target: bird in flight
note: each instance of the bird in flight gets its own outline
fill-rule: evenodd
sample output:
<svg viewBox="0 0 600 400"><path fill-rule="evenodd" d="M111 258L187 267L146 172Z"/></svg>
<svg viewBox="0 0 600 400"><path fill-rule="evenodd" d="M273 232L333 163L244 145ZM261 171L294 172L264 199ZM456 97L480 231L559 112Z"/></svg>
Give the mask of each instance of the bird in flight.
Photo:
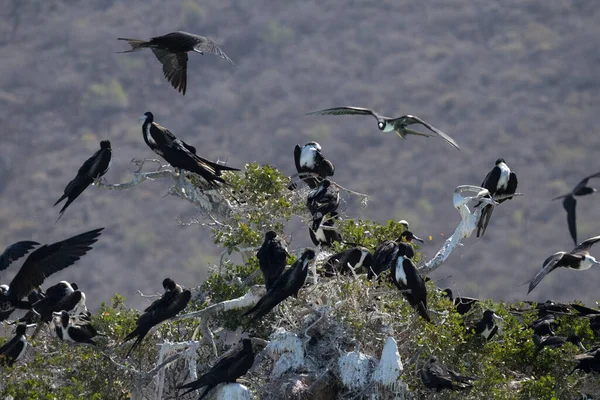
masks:
<svg viewBox="0 0 600 400"><path fill-rule="evenodd" d="M394 131L400 137L404 139L409 134L427 137L435 136L434 135L413 130L407 127L414 124L420 124L436 135L440 137L457 149L460 149L456 142L448 135L416 116L412 115L406 115L396 118L391 118L382 116L370 109L358 107L336 107L308 113L307 115L371 115L377 120L379 130L386 132Z"/></svg>
<svg viewBox="0 0 600 400"><path fill-rule="evenodd" d="M552 255L545 260L542 268L529 283L528 294L538 285L545 276L557 268L562 267L580 271L589 269L594 265L599 265L600 263L589 253L591 246L600 240L600 236L596 236L588 239L582 242L569 253L563 251L557 252Z"/></svg>
<svg viewBox="0 0 600 400"><path fill-rule="evenodd" d="M83 191L97 179L105 174L108 170L110 166L112 153L110 140L102 140L100 143L100 149L93 154L90 158L85 161L78 171L76 176L65 188L63 194L54 205L55 206L66 198L68 200L60 211L58 220L60 219L67 208Z"/></svg>
<svg viewBox="0 0 600 400"><path fill-rule="evenodd" d="M583 179L575 186L572 191L567 194L556 197L551 200L555 200L563 198L563 206L567 213L567 219L569 231L576 246L577 244L576 215L576 208L577 202L575 197L583 196L595 193L597 189L587 186L590 179L600 177L600 171Z"/></svg>
<svg viewBox="0 0 600 400"><path fill-rule="evenodd" d="M202 36L181 31L177 31L161 36L154 37L147 41L137 39L123 38L118 38L118 40L123 40L128 42L132 49L120 53L134 52L149 47L163 66L162 70L164 75L174 88L185 95L187 84L187 73L188 51L196 52L202 55L206 52L217 55L233 64L233 61L210 39Z"/></svg>
<svg viewBox="0 0 600 400"><path fill-rule="evenodd" d="M518 182L516 174L510 170L504 159L500 158L495 161L495 166L486 176L481 186L482 187L488 190L492 198L498 197L504 195L513 195L515 194ZM486 230L493 211L494 206L487 203L481 213L481 216L477 224L477 237L482 237ZM498 200L496 200L499 204L513 197L509 197Z"/></svg>

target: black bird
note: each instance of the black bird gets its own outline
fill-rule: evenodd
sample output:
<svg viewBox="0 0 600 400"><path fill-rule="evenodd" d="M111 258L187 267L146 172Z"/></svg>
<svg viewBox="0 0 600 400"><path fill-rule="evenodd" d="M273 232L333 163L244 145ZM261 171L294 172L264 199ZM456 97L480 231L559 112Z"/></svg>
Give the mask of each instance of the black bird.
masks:
<svg viewBox="0 0 600 400"><path fill-rule="evenodd" d="M474 298L470 297L466 297L462 296L454 297L451 288L447 288L442 291L442 295L452 301L457 312L461 315L468 313L478 302L479 304L479 299Z"/></svg>
<svg viewBox="0 0 600 400"><path fill-rule="evenodd" d="M57 319L54 322L54 331L60 340L75 343L84 343L94 345L96 345L92 338L95 332L93 328L90 329L80 324L74 323L68 312L63 310L63 311L53 313L53 317Z"/></svg>
<svg viewBox="0 0 600 400"><path fill-rule="evenodd" d="M252 344L250 339L246 338L242 340L242 349L235 353L224 357L217 362L208 372L201 376L198 380L179 386L178 389L189 389L184 395L205 386L206 388L198 400L203 399L211 390L221 383L234 383L240 377L247 373L254 363L254 354L252 348Z"/></svg>
<svg viewBox="0 0 600 400"><path fill-rule="evenodd" d="M545 347L558 348L568 342L573 344L579 347L582 351L586 351L581 341L581 338L577 335L571 335L567 337L553 336L549 336L543 339L539 335L535 334L532 337L535 345L540 349Z"/></svg>
<svg viewBox="0 0 600 400"><path fill-rule="evenodd" d="M307 115L372 115L378 122L378 127L380 131L387 132L394 131L400 137L404 139L409 134L427 137L435 136L428 133L423 133L407 128L409 126L415 124L420 124L438 136L445 140L451 145L457 149L459 148L455 141L448 135L416 116L411 115L407 115L396 118L390 118L382 116L370 109L357 107L337 107L308 113Z"/></svg>
<svg viewBox="0 0 600 400"><path fill-rule="evenodd" d="M304 284L308 273L308 265L315 256L315 252L310 249L306 249L301 256L289 269L285 270L275 282L270 290L249 310L242 315L247 316L251 315L250 319L245 329L253 323L267 314L275 307L286 299L291 296L297 297L299 291Z"/></svg>
<svg viewBox="0 0 600 400"><path fill-rule="evenodd" d="M311 230L316 231L319 227L324 217L328 214L335 213L340 203L340 198L339 191L334 183L333 186L328 179L324 179L317 188L312 190L308 195L307 200L307 207L313 218Z"/></svg>
<svg viewBox="0 0 600 400"><path fill-rule="evenodd" d="M80 168L75 178L68 183L64 190L64 194L55 202L54 207L66 198L67 201L59 213L59 220L67 208L89 185L93 184L95 180L106 174L110 166L112 153L110 140L102 140L100 143L100 149L93 154L90 158L86 160Z"/></svg>
<svg viewBox="0 0 600 400"><path fill-rule="evenodd" d="M7 269L11 264L13 262L21 258L25 255L32 249L40 243L32 241L21 241L7 247L1 255L0 253L0 271ZM3 297L9 290L9 285L0 285L0 321L4 321L11 315L15 308L24 309L30 309L31 301L17 301L12 305L2 300L5 298Z"/></svg>
<svg viewBox="0 0 600 400"><path fill-rule="evenodd" d="M570 373L570 375L577 370L581 370L586 373L592 373L590 372L600 373L600 349L596 348L582 354L575 356L575 359L578 363Z"/></svg>
<svg viewBox="0 0 600 400"><path fill-rule="evenodd" d="M240 171L238 169L218 164L205 159L197 155L194 147L178 139L167 129L154 122L154 115L150 112L146 112L143 117L144 121L142 128L143 136L146 143L153 151L164 159L175 168L182 169L199 175L207 181L210 187L214 187L218 186L217 182L225 183L224 179L220 176L222 171Z"/></svg>
<svg viewBox="0 0 600 400"><path fill-rule="evenodd" d="M466 376L462 376L449 369L438 361L437 357L431 356L430 358L423 366L420 373L421 379L426 388L437 390L439 392L444 389L459 390L470 388L475 378Z"/></svg>
<svg viewBox="0 0 600 400"><path fill-rule="evenodd" d="M422 239L414 235L411 231L406 230L401 233L399 238L395 240L387 240L383 242L378 246L373 254L373 264L368 273L368 279L371 279L375 275L379 275L389 269L396 257L398 250L398 244L404 240L410 244L415 240L423 243ZM409 258L413 258L415 254L411 245L407 247L403 247L404 254L403 255Z"/></svg>
<svg viewBox="0 0 600 400"><path fill-rule="evenodd" d="M350 274L350 267L358 273L361 268L368 270L371 268L373 261L373 257L370 251L363 247L352 247L354 248L347 249L331 256L323 262L323 268L325 271L325 276L333 276L336 274Z"/></svg>
<svg viewBox="0 0 600 400"><path fill-rule="evenodd" d="M555 334L554 330L558 327L558 323L556 322L556 318L554 314L548 313L530 324L529 327L533 330L536 335L541 336L554 336Z"/></svg>
<svg viewBox="0 0 600 400"><path fill-rule="evenodd" d="M86 232L56 243L39 247L29 255L9 285L0 285L0 314L6 319L15 308L26 309L31 309L31 304L20 299L29 295L33 290L41 285L47 277L72 265L93 248L92 244L96 242L104 227Z"/></svg>
<svg viewBox="0 0 600 400"><path fill-rule="evenodd" d="M416 267L411 260L405 255L410 247L408 243L398 243L398 249L394 263L394 268L392 271L392 279L397 288L400 289L410 305L414 307L419 315L428 322L431 322L427 309L427 289L424 279L420 276Z"/></svg>
<svg viewBox="0 0 600 400"><path fill-rule="evenodd" d="M589 252L591 246L600 240L600 236L596 236L588 239L582 242L569 253L563 251L557 252L552 255L545 260L542 268L529 283L528 294L538 285L545 276L557 268L562 267L580 271L589 269L594 265L600 264Z"/></svg>
<svg viewBox="0 0 600 400"><path fill-rule="evenodd" d="M28 295L28 300L32 306L32 310L17 321L29 324L35 322L37 316L43 322L50 322L52 319L52 313L63 310L71 311L81 303L85 308L85 296L82 292L78 290L78 286L74 283L70 283L63 281L48 288L44 294L41 290L36 293L35 291ZM37 300L34 300L32 296L35 292Z"/></svg>
<svg viewBox="0 0 600 400"><path fill-rule="evenodd" d="M478 321L474 328L475 335L480 335L488 341L497 333L498 329L495 319L502 319L493 312L495 311L488 309L484 311L482 319Z"/></svg>
<svg viewBox="0 0 600 400"><path fill-rule="evenodd" d="M127 53L136 51L149 47L163 66L163 73L172 86L184 95L186 94L187 80L187 67L188 57L187 53L191 51L199 53L202 55L206 52L220 56L232 64L233 62L213 41L205 37L181 31L177 31L162 36L154 37L148 41L126 38L118 38L118 40L126 40L132 48L121 53Z"/></svg>
<svg viewBox="0 0 600 400"><path fill-rule="evenodd" d="M553 198L553 200L564 198L563 202L563 206L567 213L567 219L569 231L576 246L577 244L576 215L576 206L577 202L575 197L584 196L597 192L597 189L587 186L590 179L600 177L600 172L589 176L581 180L570 193Z"/></svg>
<svg viewBox="0 0 600 400"><path fill-rule="evenodd" d="M516 174L510 170L503 158L501 158L496 160L494 167L486 176L481 186L482 187L488 190L493 199L500 196L507 195L513 195L516 191L518 182ZM494 206L489 204L486 204L483 209L477 227L477 237L481 237L484 234L492 214ZM508 197L496 201L499 204L513 197Z"/></svg>
<svg viewBox="0 0 600 400"><path fill-rule="evenodd" d="M343 239L341 233L337 231L334 225L337 218L338 212L331 212L328 218L323 221L322 222L317 229L313 231L312 225L308 227L311 240L315 246L321 246L328 247L332 246L336 241L341 243Z"/></svg>
<svg viewBox="0 0 600 400"><path fill-rule="evenodd" d="M294 151L294 157L296 169L299 174L310 173L318 175L302 177L302 180L312 189L316 188L322 180L329 176L334 176L334 167L333 163L325 158L321 151L322 149L319 143L313 141L308 143L301 147L296 144ZM287 187L292 190L296 188L295 182Z"/></svg>
<svg viewBox="0 0 600 400"><path fill-rule="evenodd" d="M152 303L137 320L135 330L125 337L124 342L137 338L125 357L128 358L132 351L139 346L151 328L166 320L175 316L186 307L191 298L191 292L188 290L184 290L170 278L165 278L162 284L165 291L163 295Z"/></svg>
<svg viewBox="0 0 600 400"><path fill-rule="evenodd" d="M10 367L18 360L22 357L25 352L27 345L27 340L25 335L27 327L25 324L19 324L16 329L16 333L14 337L0 348L0 365L6 365Z"/></svg>
<svg viewBox="0 0 600 400"><path fill-rule="evenodd" d="M283 271L286 265L286 260L288 256L287 250L281 239L277 237L277 233L273 231L268 231L265 235L265 239L261 247L258 251L256 256L259 262L260 269L263 273L265 284L267 291L270 290L274 283Z"/></svg>

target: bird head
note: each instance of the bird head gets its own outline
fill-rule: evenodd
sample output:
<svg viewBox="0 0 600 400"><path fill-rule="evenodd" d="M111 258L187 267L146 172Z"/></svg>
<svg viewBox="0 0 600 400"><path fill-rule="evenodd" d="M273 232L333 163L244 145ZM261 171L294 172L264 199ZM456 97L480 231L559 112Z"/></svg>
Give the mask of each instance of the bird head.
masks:
<svg viewBox="0 0 600 400"><path fill-rule="evenodd" d="M250 338L246 338L242 339L242 345L244 350L248 351L252 351L252 342Z"/></svg>
<svg viewBox="0 0 600 400"><path fill-rule="evenodd" d="M168 278L165 278L162 283L163 288L167 291L170 291L175 289L176 288L176 284L175 283L172 279Z"/></svg>
<svg viewBox="0 0 600 400"><path fill-rule="evenodd" d="M382 131L385 129L386 123L383 121L379 121L378 124L378 129Z"/></svg>
<svg viewBox="0 0 600 400"><path fill-rule="evenodd" d="M316 255L316 254L313 249L309 249L305 250L301 257L302 257L304 261L309 261L313 259Z"/></svg>
<svg viewBox="0 0 600 400"><path fill-rule="evenodd" d="M502 158L500 158L495 161L495 165L498 165L502 163L506 164L505 160Z"/></svg>
<svg viewBox="0 0 600 400"><path fill-rule="evenodd" d="M101 150L102 149L109 149L111 148L111 144L109 140L102 140L100 143Z"/></svg>
<svg viewBox="0 0 600 400"><path fill-rule="evenodd" d="M78 285L76 283L72 282L70 284L71 288L75 291L78 290Z"/></svg>
<svg viewBox="0 0 600 400"><path fill-rule="evenodd" d="M404 238L407 242L411 243L413 239L414 240L419 241L419 242L424 243L424 240L414 235L411 231L406 230L402 232L401 237L402 238Z"/></svg>
<svg viewBox="0 0 600 400"><path fill-rule="evenodd" d="M145 114L138 119L141 121L145 121L149 123L152 123L153 121L153 114L150 112L146 112L147 113L143 113Z"/></svg>
<svg viewBox="0 0 600 400"><path fill-rule="evenodd" d="M312 147L316 149L317 151L321 151L321 145L317 142L313 141L306 143L305 147Z"/></svg>
<svg viewBox="0 0 600 400"><path fill-rule="evenodd" d="M18 336L25 335L27 327L27 325L25 324L19 324L16 328L16 335Z"/></svg>
<svg viewBox="0 0 600 400"><path fill-rule="evenodd" d="M503 320L503 318L497 315L493 310L487 309L484 312L483 319L487 320L498 319Z"/></svg>
<svg viewBox="0 0 600 400"><path fill-rule="evenodd" d="M267 231L265 235L265 240L272 240L276 238L277 237L277 233L274 231Z"/></svg>
<svg viewBox="0 0 600 400"><path fill-rule="evenodd" d="M7 294L9 290L9 286L5 284L1 284L3 285L0 285L0 294L6 295Z"/></svg>
<svg viewBox="0 0 600 400"><path fill-rule="evenodd" d="M448 299L452 301L453 299L453 293L451 289L450 288L446 288L441 292L442 296L443 296Z"/></svg>

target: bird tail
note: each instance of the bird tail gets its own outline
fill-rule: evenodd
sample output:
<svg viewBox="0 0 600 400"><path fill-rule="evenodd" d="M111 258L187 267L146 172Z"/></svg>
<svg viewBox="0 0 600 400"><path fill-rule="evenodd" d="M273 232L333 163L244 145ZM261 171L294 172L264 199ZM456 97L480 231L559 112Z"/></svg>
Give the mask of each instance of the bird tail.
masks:
<svg viewBox="0 0 600 400"><path fill-rule="evenodd" d="M428 322L431 322L431 320L429 316L426 308L421 301L420 303L416 305L416 310L419 315L425 320Z"/></svg>
<svg viewBox="0 0 600 400"><path fill-rule="evenodd" d="M119 52L117 53L127 53L137 51L149 46L149 42L147 41L135 39L125 38L119 38L116 40L122 40L127 41L131 48L130 50Z"/></svg>
<svg viewBox="0 0 600 400"><path fill-rule="evenodd" d="M147 332L144 332L139 329L141 327L137 326L135 330L125 337L124 342L124 343L134 338L136 338L136 339L133 345L132 345L125 358L128 358L134 349L138 347L141 343L145 336Z"/></svg>
<svg viewBox="0 0 600 400"><path fill-rule="evenodd" d="M564 195L558 196L552 199L552 201L568 197L571 194L569 193L570 194L566 194Z"/></svg>

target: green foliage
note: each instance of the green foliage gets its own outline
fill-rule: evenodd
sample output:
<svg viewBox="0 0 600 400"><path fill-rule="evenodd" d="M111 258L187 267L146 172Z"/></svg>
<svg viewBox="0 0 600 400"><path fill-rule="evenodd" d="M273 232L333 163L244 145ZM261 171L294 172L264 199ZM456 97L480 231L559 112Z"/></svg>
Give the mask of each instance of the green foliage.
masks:
<svg viewBox="0 0 600 400"><path fill-rule="evenodd" d="M129 102L128 97L119 81L114 79L105 84L98 83L92 84L88 87L83 97L82 102L83 105L92 109L121 109L128 106Z"/></svg>

